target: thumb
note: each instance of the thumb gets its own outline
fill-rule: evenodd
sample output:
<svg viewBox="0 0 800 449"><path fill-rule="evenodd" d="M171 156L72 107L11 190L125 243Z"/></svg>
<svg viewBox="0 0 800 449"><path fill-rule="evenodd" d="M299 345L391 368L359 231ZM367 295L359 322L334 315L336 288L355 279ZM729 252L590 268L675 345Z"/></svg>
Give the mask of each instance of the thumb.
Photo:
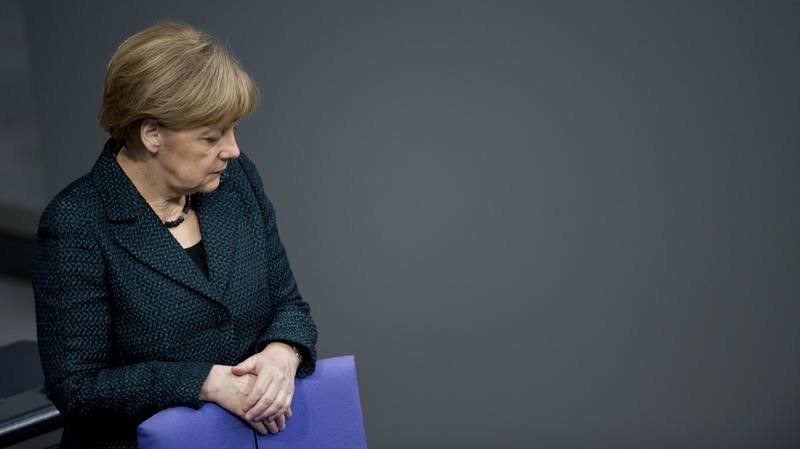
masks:
<svg viewBox="0 0 800 449"><path fill-rule="evenodd" d="M236 375L242 375L256 372L257 362L257 357L254 355L245 360L237 365L231 368L231 372Z"/></svg>

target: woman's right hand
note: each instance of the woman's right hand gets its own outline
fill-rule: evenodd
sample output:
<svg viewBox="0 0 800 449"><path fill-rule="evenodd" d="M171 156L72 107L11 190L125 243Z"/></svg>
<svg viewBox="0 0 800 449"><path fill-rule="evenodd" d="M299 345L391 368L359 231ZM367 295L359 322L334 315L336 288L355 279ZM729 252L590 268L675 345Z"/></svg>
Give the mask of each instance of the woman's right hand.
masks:
<svg viewBox="0 0 800 449"><path fill-rule="evenodd" d="M231 413L248 422L248 424L260 434L264 435L273 430L274 424L268 428L264 422L251 422L246 420L242 408L242 402L247 396L256 380L256 376L251 374L239 376L232 374L230 366L218 365L214 365L204 383L201 389L200 396L200 400L216 403Z"/></svg>

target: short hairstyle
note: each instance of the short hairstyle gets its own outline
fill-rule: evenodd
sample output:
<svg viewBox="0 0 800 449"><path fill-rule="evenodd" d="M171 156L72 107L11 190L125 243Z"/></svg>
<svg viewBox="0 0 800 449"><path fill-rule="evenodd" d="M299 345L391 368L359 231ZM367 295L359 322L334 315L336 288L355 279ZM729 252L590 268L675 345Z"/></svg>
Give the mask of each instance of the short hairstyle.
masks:
<svg viewBox="0 0 800 449"><path fill-rule="evenodd" d="M182 22L163 22L130 36L120 45L108 63L99 120L101 126L114 138L131 149L142 149L140 126L145 119L153 119L165 127L178 130L214 124L230 117L237 120L253 111L258 103L258 91L254 82L227 50L202 31Z"/></svg>

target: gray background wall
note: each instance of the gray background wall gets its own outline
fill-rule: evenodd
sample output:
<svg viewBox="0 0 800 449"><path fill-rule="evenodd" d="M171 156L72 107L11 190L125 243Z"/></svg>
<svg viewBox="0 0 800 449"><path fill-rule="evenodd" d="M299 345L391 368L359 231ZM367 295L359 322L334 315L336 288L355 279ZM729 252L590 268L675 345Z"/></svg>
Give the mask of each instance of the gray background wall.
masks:
<svg viewBox="0 0 800 449"><path fill-rule="evenodd" d="M372 448L518 448L784 448L800 446L800 303L798 144L800 140L800 2L680 3L396 1L304 2L67 2L39 0L24 4L47 196L90 168L105 139L95 120L106 61L125 36L162 19L178 18L202 27L228 43L262 88L263 104L240 128L240 146L259 165L300 285L319 324L321 355L356 354L369 442Z"/></svg>

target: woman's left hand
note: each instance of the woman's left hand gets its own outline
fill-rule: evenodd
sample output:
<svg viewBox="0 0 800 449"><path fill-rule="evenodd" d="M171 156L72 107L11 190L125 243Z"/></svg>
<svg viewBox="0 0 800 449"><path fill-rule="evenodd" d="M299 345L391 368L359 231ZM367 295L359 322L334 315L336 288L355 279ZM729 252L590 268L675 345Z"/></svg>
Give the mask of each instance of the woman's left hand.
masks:
<svg viewBox="0 0 800 449"><path fill-rule="evenodd" d="M238 376L249 374L255 374L257 379L251 390L242 403L242 407L246 420L253 422L277 421L281 424L276 427L280 429L285 428L284 416L291 416L290 408L294 391L294 381L299 362L293 348L287 344L279 342L271 342L260 352L250 357L241 363L231 368L231 372Z"/></svg>

